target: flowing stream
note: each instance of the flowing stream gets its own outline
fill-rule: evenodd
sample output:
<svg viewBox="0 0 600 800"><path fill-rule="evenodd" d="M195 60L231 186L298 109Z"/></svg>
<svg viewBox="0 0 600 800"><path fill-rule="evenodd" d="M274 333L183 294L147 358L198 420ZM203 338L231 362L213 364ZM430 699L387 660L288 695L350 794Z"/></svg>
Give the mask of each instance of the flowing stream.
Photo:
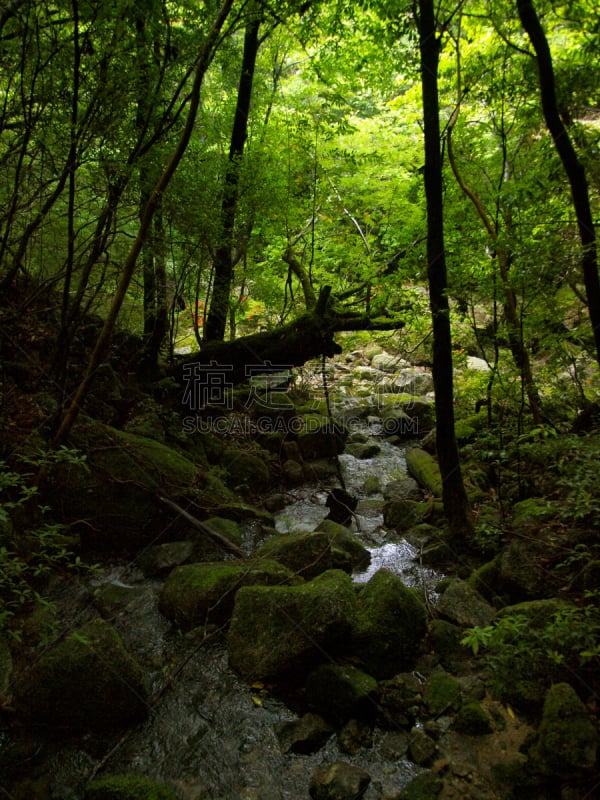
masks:
<svg viewBox="0 0 600 800"><path fill-rule="evenodd" d="M123 599L109 616L128 649L150 676L152 702L148 721L122 734L107 738L85 737L40 744L42 755L32 764L33 776L38 770L50 775L50 797L62 800L82 800L86 783L92 774L135 772L171 784L183 800L305 800L311 776L317 765L341 760L360 766L373 778L364 798L374 800L403 787L419 770L394 749L392 732L375 729L372 747L363 748L355 755L340 753L335 735L314 755L283 754L274 728L279 721L295 719L295 713L262 686L247 687L229 668L223 637L197 629L186 635L177 634L158 610L159 582L147 579L133 564L123 564L98 573L79 583L57 584L55 593L67 631L96 615L104 592L118 587ZM376 438L381 451L370 459L359 459L346 453L340 459L346 489L360 499L352 526L372 555L371 567L353 578L358 583L365 582L381 565L393 570L408 584L428 591L430 599L440 575L419 565L415 549L383 528L383 488L405 472L404 451ZM276 518L277 531L313 530L327 514L327 492L321 488L306 486L293 491L291 502ZM367 476L377 477L379 489L369 494L364 491Z"/></svg>

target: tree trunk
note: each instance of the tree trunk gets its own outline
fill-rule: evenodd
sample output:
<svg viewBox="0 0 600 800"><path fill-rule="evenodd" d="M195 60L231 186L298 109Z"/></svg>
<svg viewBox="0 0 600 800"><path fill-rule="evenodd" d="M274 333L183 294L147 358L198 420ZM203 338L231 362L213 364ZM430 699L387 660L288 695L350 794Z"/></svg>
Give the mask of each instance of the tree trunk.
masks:
<svg viewBox="0 0 600 800"><path fill-rule="evenodd" d="M542 106L546 124L551 135L569 181L582 247L581 262L589 314L592 326L597 360L600 365L600 279L598 273L597 246L585 170L579 159L560 115L556 96L555 79L551 54L547 39L531 0L517 0L517 7L522 24L528 35L536 53L539 73Z"/></svg>
<svg viewBox="0 0 600 800"><path fill-rule="evenodd" d="M437 80L440 43L436 35L436 25L433 0L419 0L419 31L422 85L425 151L425 188L427 212L427 243L428 277L433 329L433 375L435 395L437 452L443 484L443 503L451 535L458 538L470 533L471 525L468 502L463 482L454 427L452 347L448 298L444 240L442 166L440 138L438 84Z"/></svg>
<svg viewBox="0 0 600 800"><path fill-rule="evenodd" d="M196 66L193 83L190 93L190 103L183 131L172 155L154 186L143 215L136 238L124 263L120 280L107 316L90 358L85 374L74 395L71 404L64 417L54 438L54 445L58 446L63 443L73 427L97 369L104 357L120 310L133 275L144 242L146 238L162 194L167 188L172 177L185 153L193 132L199 106L201 89L206 72L212 61L216 48L220 42L221 32L233 6L233 0L224 0L215 17L213 24L207 33Z"/></svg>
<svg viewBox="0 0 600 800"><path fill-rule="evenodd" d="M222 341L225 334L234 267L233 250L234 230L239 191L239 172L248 130L248 121L257 53L260 45L259 37L260 17L255 17L248 23L245 31L244 46L236 108L230 144L228 169L226 174L221 209L221 242L215 253L214 264L214 277L211 301L204 332L205 341Z"/></svg>
<svg viewBox="0 0 600 800"><path fill-rule="evenodd" d="M200 352L182 357L175 369L176 376L185 386L190 410L198 410L204 405L200 402L203 388L210 388L211 377L224 386L232 386L246 381L251 375L283 371L324 355L330 357L341 352L341 347L333 340L337 331L376 330L399 330L405 323L397 317L370 318L366 315L335 309L331 302L330 287L324 287L321 291L315 307L292 322L268 332L260 332L228 342L208 342Z"/></svg>

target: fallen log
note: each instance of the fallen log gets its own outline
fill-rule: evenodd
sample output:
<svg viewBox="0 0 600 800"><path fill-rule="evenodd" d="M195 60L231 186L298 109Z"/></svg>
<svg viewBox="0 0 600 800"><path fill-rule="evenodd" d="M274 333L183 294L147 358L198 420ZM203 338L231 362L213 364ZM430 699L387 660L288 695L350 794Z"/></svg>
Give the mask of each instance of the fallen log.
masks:
<svg viewBox="0 0 600 800"><path fill-rule="evenodd" d="M321 356L331 357L343 351L334 338L336 332L367 330L380 331L401 329L406 323L395 315L374 317L342 309L336 309L331 301L331 287L325 287L321 290L316 306L291 322L271 331L261 332L226 342L211 342L206 344L201 351L187 355L178 360L174 368L175 375L181 383L188 384L191 379L198 378L208 370L221 371L227 385L236 385L248 380L254 375L289 370Z"/></svg>
<svg viewBox="0 0 600 800"><path fill-rule="evenodd" d="M189 513L171 499L163 495L158 497L159 501L174 511L186 521L191 526L205 535L224 549L238 557L243 558L245 554L238 546L222 535Z"/></svg>

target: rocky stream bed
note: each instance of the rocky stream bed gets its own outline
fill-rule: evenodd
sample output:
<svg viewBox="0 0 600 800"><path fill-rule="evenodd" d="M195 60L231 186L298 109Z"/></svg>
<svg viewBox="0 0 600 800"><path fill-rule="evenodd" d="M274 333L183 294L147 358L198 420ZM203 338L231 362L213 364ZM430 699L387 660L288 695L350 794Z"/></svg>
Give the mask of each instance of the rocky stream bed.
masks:
<svg viewBox="0 0 600 800"><path fill-rule="evenodd" d="M243 559L227 554L184 525L174 526L166 540L135 542L130 505L140 508L158 488L183 504L189 468L180 453L202 460L209 445L205 437L201 448L184 436L165 467L165 435L152 445L146 435L159 427L158 413L147 406L110 440L140 468L140 476L112 461L111 497L101 498L105 445L90 453L91 477L71 466L49 477L72 493L63 503L75 520L94 497L98 520L116 519L128 552L109 556L98 545L98 524L86 536L90 552L101 552L100 565L90 572L56 575L45 593L52 604L38 608L25 625L21 641L1 651L3 702L0 732L0 790L10 800L302 800L430 800L502 800L510 798L587 798L596 745L582 703L561 688L559 716L578 714L585 734L560 776L543 751L550 741L566 748L569 734L552 723L550 706L545 718L550 734L537 733L537 757L523 747L533 730L532 723L489 695L484 675L460 641L466 627L490 624L497 610L461 574L462 556L449 551L439 534L440 501L408 472L422 477L422 469L407 465L407 452L431 427L430 377L425 370L405 369L407 382L400 387L397 360L381 358L361 366L361 388L387 385L388 403L352 396L337 402L335 419L346 429L338 461L331 457L340 437L310 410L306 436L289 441L271 434L257 437L264 456L276 453L283 483L276 487L263 474L252 448L233 456L231 443L220 447L218 461L242 486L243 503L215 478L204 478L202 500L217 509L205 524L238 543ZM357 504L343 524L332 520L331 495L342 488ZM90 426L80 434L90 448L100 437ZM156 502L144 512L164 530ZM297 412L288 400L280 416ZM137 495L122 489L126 475Z"/></svg>

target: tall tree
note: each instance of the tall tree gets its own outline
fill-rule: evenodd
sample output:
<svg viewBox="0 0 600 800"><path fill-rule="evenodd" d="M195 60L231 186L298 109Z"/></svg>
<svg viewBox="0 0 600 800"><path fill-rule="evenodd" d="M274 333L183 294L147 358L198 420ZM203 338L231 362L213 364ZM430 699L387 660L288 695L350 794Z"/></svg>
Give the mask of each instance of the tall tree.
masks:
<svg viewBox="0 0 600 800"><path fill-rule="evenodd" d="M600 365L600 285L595 228L591 210L588 186L584 167L578 157L566 127L561 117L556 92L556 85L552 57L548 41L533 4L532 0L517 0L517 8L521 22L529 37L536 54L539 74L542 107L547 126L551 135L569 181L579 232L582 249L581 262L589 314L592 326L597 360Z"/></svg>
<svg viewBox="0 0 600 800"><path fill-rule="evenodd" d="M437 29L433 0L419 0L416 15L418 24L422 90L425 160L424 177L427 214L427 268L433 331L433 374L436 416L436 444L443 485L443 504L449 523L450 534L455 538L466 536L471 530L470 510L463 481L454 424L452 342L451 333L444 237L442 164L439 113L438 68L441 43L436 33Z"/></svg>
<svg viewBox="0 0 600 800"><path fill-rule="evenodd" d="M244 39L244 44L235 112L231 136L227 169L225 178L221 208L221 221L222 225L221 240L216 250L213 266L213 281L211 301L204 332L205 341L223 340L227 322L234 267L234 230L239 192L240 167L248 132L248 124L257 56L260 44L259 33L262 18L257 12L252 14L246 25Z"/></svg>

